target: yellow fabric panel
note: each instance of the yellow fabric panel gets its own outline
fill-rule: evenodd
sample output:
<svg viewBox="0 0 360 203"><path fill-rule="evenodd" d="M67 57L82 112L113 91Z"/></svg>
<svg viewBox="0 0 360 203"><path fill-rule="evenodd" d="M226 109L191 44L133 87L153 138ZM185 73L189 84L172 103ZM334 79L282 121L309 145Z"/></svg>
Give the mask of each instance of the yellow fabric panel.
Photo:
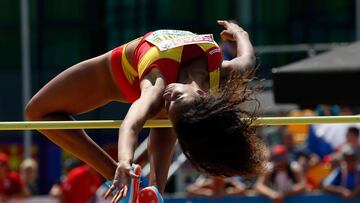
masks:
<svg viewBox="0 0 360 203"><path fill-rule="evenodd" d="M161 51L156 47L154 46L148 50L140 60L139 64L138 65L138 73L140 77L140 79L142 75L148 66L157 60L162 58L166 58L174 60L180 63L181 61L183 46L178 47L171 49L163 51Z"/></svg>
<svg viewBox="0 0 360 203"><path fill-rule="evenodd" d="M218 90L220 83L220 68L218 68L208 74L210 74L210 91L212 94L216 92Z"/></svg>
<svg viewBox="0 0 360 203"><path fill-rule="evenodd" d="M127 45L125 45L122 52L122 66L123 72L129 82L132 84L135 78L136 77L138 76L137 72L136 72L128 61L126 57L126 50L125 52Z"/></svg>
<svg viewBox="0 0 360 203"><path fill-rule="evenodd" d="M205 52L211 48L217 46L216 44L206 43L198 43L200 44L196 44Z"/></svg>

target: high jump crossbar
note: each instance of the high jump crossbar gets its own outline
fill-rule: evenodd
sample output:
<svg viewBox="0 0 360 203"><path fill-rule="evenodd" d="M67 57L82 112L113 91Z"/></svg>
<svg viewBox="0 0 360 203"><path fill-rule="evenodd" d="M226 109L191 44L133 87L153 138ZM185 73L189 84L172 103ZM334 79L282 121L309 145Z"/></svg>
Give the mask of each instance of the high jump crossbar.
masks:
<svg viewBox="0 0 360 203"><path fill-rule="evenodd" d="M0 130L40 130L63 129L102 129L119 128L123 120L84 120L82 121L29 121L7 122L0 122ZM276 125L291 125L314 124L328 124L351 123L360 123L360 115L356 115L352 116L321 116L299 117L260 117L252 121L253 125L261 126ZM150 120L145 123L144 128L165 128L172 127L171 121L167 120Z"/></svg>

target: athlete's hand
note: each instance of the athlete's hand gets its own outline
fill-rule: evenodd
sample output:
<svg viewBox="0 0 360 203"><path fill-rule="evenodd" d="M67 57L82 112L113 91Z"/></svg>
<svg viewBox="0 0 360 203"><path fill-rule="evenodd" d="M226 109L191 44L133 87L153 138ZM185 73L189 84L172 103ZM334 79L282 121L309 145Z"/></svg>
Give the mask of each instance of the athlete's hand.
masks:
<svg viewBox="0 0 360 203"><path fill-rule="evenodd" d="M139 178L139 176L134 173L131 169L131 167L130 163L123 162L119 162L117 166L117 167L113 181L111 185L105 194L105 199L112 195L113 193L112 203L116 203L122 198L126 196L128 191L131 178Z"/></svg>
<svg viewBox="0 0 360 203"><path fill-rule="evenodd" d="M284 196L281 194L276 192L275 194L271 195L270 199L271 199L273 203L283 203L284 201Z"/></svg>
<svg viewBox="0 0 360 203"><path fill-rule="evenodd" d="M225 20L218 20L217 23L225 28L220 34L221 38L224 40L236 41L236 36L240 34L246 33L243 28L242 28L236 24L235 23L229 22Z"/></svg>
<svg viewBox="0 0 360 203"><path fill-rule="evenodd" d="M351 199L351 191L346 188L343 188L340 192L343 198L344 197L346 199Z"/></svg>

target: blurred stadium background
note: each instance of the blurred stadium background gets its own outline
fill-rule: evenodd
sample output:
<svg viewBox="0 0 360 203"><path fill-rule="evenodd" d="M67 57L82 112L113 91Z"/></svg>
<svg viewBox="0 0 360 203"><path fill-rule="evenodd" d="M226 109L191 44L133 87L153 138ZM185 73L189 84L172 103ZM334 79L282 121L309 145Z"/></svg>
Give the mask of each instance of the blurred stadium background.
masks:
<svg viewBox="0 0 360 203"><path fill-rule="evenodd" d="M81 61L101 54L149 31L159 29L177 29L188 30L198 33L212 33L220 43L219 33L223 29L215 23L217 19L232 19L248 31L260 65L258 76L263 79L264 91L259 97L263 105L263 113L267 115L285 115L305 107L315 112L316 105L304 106L298 103L284 104L275 103L272 90L272 68L281 66L316 55L325 51L354 42L360 38L360 4L358 0L341 1L337 0L322 1L318 0L221 0L60 0L28 0L29 41L30 59L30 75L23 75L21 18L21 0L0 0L0 121L16 121L23 120L24 98L24 77L30 78L30 95L32 95L57 74L66 68ZM8 154L10 167L14 170L19 170L19 165L25 156L32 156L39 164L39 176L37 182L40 195L47 195L51 187L62 175L65 161L69 156L38 133L33 131L31 138L20 131L1 131L0 136L0 151ZM256 202L266 202L270 200L257 196L228 198L212 200L200 199L188 199L183 195L185 186L195 180L196 174L185 165L185 169L178 170L169 182L168 190L169 202L199 201ZM108 119L122 119L129 105L113 103L107 106L76 118L97 120ZM92 130L88 132L93 139L107 150L114 153L116 149L117 130ZM342 198L318 194L319 193L286 200L290 202L317 201L340 202ZM302 144L308 134L296 138L297 144ZM140 138L145 139L147 133L145 129ZM301 126L300 131L304 132L307 127ZM23 155L27 149L31 154Z"/></svg>

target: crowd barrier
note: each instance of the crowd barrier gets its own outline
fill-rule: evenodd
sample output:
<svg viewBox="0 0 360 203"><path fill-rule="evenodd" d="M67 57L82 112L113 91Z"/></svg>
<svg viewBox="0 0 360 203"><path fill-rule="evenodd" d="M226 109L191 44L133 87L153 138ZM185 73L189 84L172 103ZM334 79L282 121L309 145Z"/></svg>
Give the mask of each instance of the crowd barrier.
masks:
<svg viewBox="0 0 360 203"><path fill-rule="evenodd" d="M214 198L198 197L176 196L166 196L164 199L166 203L239 203L237 202L246 203L271 203L270 200L262 196L231 196ZM337 195L321 194L308 194L306 195L300 195L286 198L284 203L340 203L360 203L360 195L355 199L351 200L347 200ZM27 199L19 200L11 200L6 203L59 203L57 200L46 196L41 197L36 197ZM94 203L108 203L111 201L99 200Z"/></svg>
<svg viewBox="0 0 360 203"><path fill-rule="evenodd" d="M262 196L228 196L230 197L215 198L193 197L165 197L165 203L240 203L238 202L245 203L272 203L270 200ZM339 196L326 194L310 194L308 195L301 195L297 196L289 197L285 199L284 203L360 203L360 199L359 195L356 199L351 200L347 200Z"/></svg>
<svg viewBox="0 0 360 203"><path fill-rule="evenodd" d="M7 201L5 202L8 203L58 203L60 202L56 199L46 196L38 196L40 197L35 197L23 199L15 199Z"/></svg>

